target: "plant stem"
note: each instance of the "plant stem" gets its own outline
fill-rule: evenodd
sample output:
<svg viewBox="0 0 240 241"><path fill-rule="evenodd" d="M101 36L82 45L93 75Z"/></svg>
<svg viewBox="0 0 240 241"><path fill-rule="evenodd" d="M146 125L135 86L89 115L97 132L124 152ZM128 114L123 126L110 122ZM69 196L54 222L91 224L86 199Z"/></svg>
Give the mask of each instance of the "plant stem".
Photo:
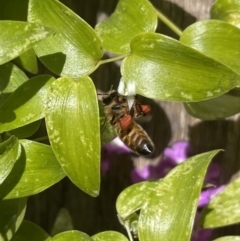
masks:
<svg viewBox="0 0 240 241"><path fill-rule="evenodd" d="M129 241L133 241L133 240L129 226L129 222L128 222L123 226L125 226L129 239Z"/></svg>
<svg viewBox="0 0 240 241"><path fill-rule="evenodd" d="M112 62L123 59L125 57L130 54L128 52L127 54L119 55L115 57L107 59L101 60L99 60L95 67L85 74L85 75L89 75L95 71L100 65Z"/></svg>
<svg viewBox="0 0 240 241"><path fill-rule="evenodd" d="M156 8L157 15L160 20L164 23L174 32L179 36L181 36L182 32L182 30L181 30L169 19L160 11L157 9Z"/></svg>
<svg viewBox="0 0 240 241"><path fill-rule="evenodd" d="M126 54L120 55L119 55L115 57L103 60L100 60L98 64L99 66L103 64L110 63L108 62L113 62L119 60L120 60L127 56L129 53Z"/></svg>
<svg viewBox="0 0 240 241"><path fill-rule="evenodd" d="M33 141L37 141L35 142L47 140L49 139L48 136L44 136L37 138L33 139Z"/></svg>

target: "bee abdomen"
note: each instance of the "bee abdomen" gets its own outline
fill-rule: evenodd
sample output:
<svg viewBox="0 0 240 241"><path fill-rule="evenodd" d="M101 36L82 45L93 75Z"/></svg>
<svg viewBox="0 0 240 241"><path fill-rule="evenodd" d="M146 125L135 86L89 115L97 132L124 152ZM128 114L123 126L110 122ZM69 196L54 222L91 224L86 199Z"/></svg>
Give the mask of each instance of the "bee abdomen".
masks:
<svg viewBox="0 0 240 241"><path fill-rule="evenodd" d="M154 151L154 147L152 143L150 142L148 141L150 140L142 140L141 144L137 146L136 151L138 153L141 155L151 155Z"/></svg>
<svg viewBox="0 0 240 241"><path fill-rule="evenodd" d="M140 155L151 155L154 151L154 145L147 133L136 123L134 121L134 126L131 131L127 134L128 133L123 134L121 138L124 143L131 149L135 152Z"/></svg>

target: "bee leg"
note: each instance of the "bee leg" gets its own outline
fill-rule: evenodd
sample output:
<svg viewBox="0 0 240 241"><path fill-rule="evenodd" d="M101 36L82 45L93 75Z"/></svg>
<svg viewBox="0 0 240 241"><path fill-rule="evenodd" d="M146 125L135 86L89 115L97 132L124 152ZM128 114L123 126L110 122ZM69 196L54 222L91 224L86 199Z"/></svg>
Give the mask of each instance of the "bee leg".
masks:
<svg viewBox="0 0 240 241"><path fill-rule="evenodd" d="M131 125L133 120L131 115L127 115L123 116L120 120L120 126L122 130L124 130L128 129L130 125Z"/></svg>
<svg viewBox="0 0 240 241"><path fill-rule="evenodd" d="M114 125L116 123L115 119L115 115L113 115L111 120L110 123L112 125Z"/></svg>

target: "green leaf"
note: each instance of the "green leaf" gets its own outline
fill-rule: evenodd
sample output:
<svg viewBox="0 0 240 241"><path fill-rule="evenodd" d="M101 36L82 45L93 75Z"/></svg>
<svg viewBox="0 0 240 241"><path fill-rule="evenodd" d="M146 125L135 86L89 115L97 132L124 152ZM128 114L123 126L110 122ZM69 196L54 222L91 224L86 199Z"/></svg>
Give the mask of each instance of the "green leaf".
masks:
<svg viewBox="0 0 240 241"><path fill-rule="evenodd" d="M33 49L29 49L29 50L20 55L19 57L15 59L15 62L25 70L33 74L36 74L38 71L38 67L37 58L35 53Z"/></svg>
<svg viewBox="0 0 240 241"><path fill-rule="evenodd" d="M213 4L210 11L211 14L211 18L216 19L222 20L228 22L237 27L240 28L240 4L239 0L232 0L228 1L224 0L216 0ZM224 35L224 39L226 36L227 35Z"/></svg>
<svg viewBox="0 0 240 241"><path fill-rule="evenodd" d="M100 122L101 132L101 146L103 146L111 141L116 137L116 133L112 125L107 121L104 111L104 107L102 101L98 101L99 109Z"/></svg>
<svg viewBox="0 0 240 241"><path fill-rule="evenodd" d="M155 189L159 183L159 181L145 181L147 182L142 182L134 184L128 187L121 192L117 199L116 203L116 207L117 211L121 218L125 219L131 214L140 209L145 203L148 196L151 192L155 190Z"/></svg>
<svg viewBox="0 0 240 241"><path fill-rule="evenodd" d="M121 71L125 81L135 83L137 93L146 97L160 99L170 101L181 101L183 102L196 101L213 98L223 94L235 87L240 85L240 76L224 65L177 41L163 35L151 33L145 33L137 36L132 40L131 45L132 54L124 59L121 67Z"/></svg>
<svg viewBox="0 0 240 241"><path fill-rule="evenodd" d="M161 180L156 188L145 199L145 204L141 209L138 225L138 234L140 240L146 240L157 241L161 240L168 241L176 241L189 240L191 235L195 214L197 208L198 200L207 168L212 158L220 151L215 150L209 152L194 156L188 159L173 169L165 178Z"/></svg>
<svg viewBox="0 0 240 241"><path fill-rule="evenodd" d="M51 235L53 236L61 232L67 231L69 230L73 230L73 221L71 216L68 210L64 208L61 208L55 220L53 227L51 231Z"/></svg>
<svg viewBox="0 0 240 241"><path fill-rule="evenodd" d="M36 121L21 127L16 129L11 130L10 132L13 136L14 135L20 139L22 139L32 136L39 128L41 124L41 120L37 121Z"/></svg>
<svg viewBox="0 0 240 241"><path fill-rule="evenodd" d="M63 232L59 234L58 234L51 239L51 241L93 241L93 239L86 234L82 232L74 230L71 231Z"/></svg>
<svg viewBox="0 0 240 241"><path fill-rule="evenodd" d="M25 220L24 220L21 225L16 234L15 234L11 240L12 241L50 241L51 239L51 238L42 228L35 224L29 221Z"/></svg>
<svg viewBox="0 0 240 241"><path fill-rule="evenodd" d="M93 237L92 235L92 239L95 241L128 241L128 239L122 234L118 232L114 231L105 231L94 235Z"/></svg>
<svg viewBox="0 0 240 241"><path fill-rule="evenodd" d="M10 96L13 91L14 91L21 85L28 80L28 78L22 70L21 70L15 65L10 62L0 66L0 105Z"/></svg>
<svg viewBox="0 0 240 241"><path fill-rule="evenodd" d="M240 178L238 178L232 182L220 193L212 199L208 205L204 209L202 213L199 221L200 225L204 227L205 228L212 228L224 226L233 224L238 223L240 222L240 204L239 200L240 186Z"/></svg>
<svg viewBox="0 0 240 241"><path fill-rule="evenodd" d="M19 158L21 150L18 140L15 136L11 136L9 139L2 143L0 143L0 185L1 185L3 181L4 181L11 171L17 159Z"/></svg>
<svg viewBox="0 0 240 241"><path fill-rule="evenodd" d="M22 199L4 200L0 200L0 212L1 216L0 221L0 240L3 241L9 241L11 239L18 229L22 222L25 214L26 208L27 199L25 198L20 198Z"/></svg>
<svg viewBox="0 0 240 241"><path fill-rule="evenodd" d="M46 121L49 138L55 154L64 171L74 184L85 192L92 196L97 196L99 192L100 180L100 133L98 104L96 96L96 91L92 81L87 75L76 81L67 77L63 77L54 82L48 96L48 104L46 112Z"/></svg>
<svg viewBox="0 0 240 241"><path fill-rule="evenodd" d="M157 15L155 10L149 1L145 0L120 0L113 14L107 19L96 26L96 31L102 41L103 47L107 50L114 53L128 53L130 50L130 42L133 37L140 33L147 32L155 32L157 25Z"/></svg>
<svg viewBox="0 0 240 241"><path fill-rule="evenodd" d="M184 106L188 113L193 116L204 120L214 120L224 118L231 116L240 112L240 90L236 89L234 89L227 93L218 97L208 100L196 102L190 102L184 103Z"/></svg>
<svg viewBox="0 0 240 241"><path fill-rule="evenodd" d="M73 78L78 78L94 70L99 60L102 56L103 52L100 41L93 29L82 19L61 3L55 0L29 0L29 21L38 23L53 29L56 33L55 35L48 38L35 46L36 53L44 65L56 74L63 76L69 76Z"/></svg>
<svg viewBox="0 0 240 241"><path fill-rule="evenodd" d="M181 36L180 41L185 44L214 59L220 62L228 67L240 75L240 61L239 63L240 55L240 44L239 46L240 38L240 29L232 25L222 21L214 20L204 20L191 25L185 29Z"/></svg>
<svg viewBox="0 0 240 241"><path fill-rule="evenodd" d="M14 92L4 103L4 104L0 106L0 133L6 131L18 128L26 125L30 123L43 118L44 116L44 110L46 102L46 95L50 85L53 82L54 78L48 75L39 75L27 81L18 88Z"/></svg>
<svg viewBox="0 0 240 241"><path fill-rule="evenodd" d="M216 239L212 240L214 241L240 241L240 236L226 236Z"/></svg>
<svg viewBox="0 0 240 241"><path fill-rule="evenodd" d="M12 170L8 176L5 180L0 186L0 198L8 199L17 198L33 195L42 191L46 189L61 180L65 175L62 170L61 167L55 157L51 147L46 145L31 141L27 140L21 140L22 147L21 154L19 158L16 162Z"/></svg>
<svg viewBox="0 0 240 241"><path fill-rule="evenodd" d="M32 47L37 43L54 32L50 29L37 24L17 21L0 21L0 32L5 34L0 34L0 44L1 48L0 55L0 64L3 64L15 58L26 51Z"/></svg>

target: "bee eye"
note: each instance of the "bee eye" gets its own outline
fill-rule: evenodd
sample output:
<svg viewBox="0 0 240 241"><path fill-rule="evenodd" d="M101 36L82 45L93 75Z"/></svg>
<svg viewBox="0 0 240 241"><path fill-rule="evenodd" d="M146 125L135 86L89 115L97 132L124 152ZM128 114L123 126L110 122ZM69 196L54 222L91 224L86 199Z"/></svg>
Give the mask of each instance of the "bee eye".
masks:
<svg viewBox="0 0 240 241"><path fill-rule="evenodd" d="M117 105L114 105L110 108L113 110L118 110L122 107L121 106L120 104L115 104Z"/></svg>

